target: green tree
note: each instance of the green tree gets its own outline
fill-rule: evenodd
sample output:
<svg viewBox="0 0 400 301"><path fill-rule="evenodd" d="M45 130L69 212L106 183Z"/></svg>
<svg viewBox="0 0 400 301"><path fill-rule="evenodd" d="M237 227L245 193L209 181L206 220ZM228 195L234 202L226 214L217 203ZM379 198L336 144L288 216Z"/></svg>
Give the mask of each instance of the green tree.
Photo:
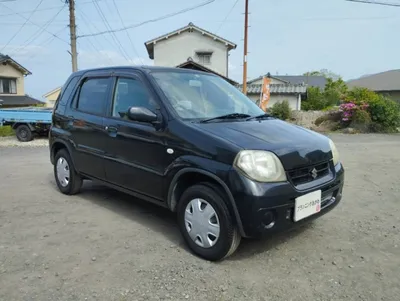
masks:
<svg viewBox="0 0 400 301"><path fill-rule="evenodd" d="M322 69L318 71L313 71L307 72L302 75L307 76L323 76L326 78L330 78L334 80L338 80L340 77L339 75L327 69Z"/></svg>

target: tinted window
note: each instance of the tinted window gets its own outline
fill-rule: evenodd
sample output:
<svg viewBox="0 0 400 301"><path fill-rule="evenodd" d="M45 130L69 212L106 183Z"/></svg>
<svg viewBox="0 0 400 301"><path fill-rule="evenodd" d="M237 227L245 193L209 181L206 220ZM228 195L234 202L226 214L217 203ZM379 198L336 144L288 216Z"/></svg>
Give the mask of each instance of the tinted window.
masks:
<svg viewBox="0 0 400 301"><path fill-rule="evenodd" d="M61 92L61 96L62 95L59 101L60 104L65 105L66 105L67 102L73 90L79 79L80 78L76 76L71 79L65 87L64 86Z"/></svg>
<svg viewBox="0 0 400 301"><path fill-rule="evenodd" d="M82 86L80 91L78 100L77 109L86 112L99 115L104 113L105 104L107 100L108 90L110 79L108 78L93 78L85 81Z"/></svg>
<svg viewBox="0 0 400 301"><path fill-rule="evenodd" d="M155 107L155 103L151 99L150 95L147 90L143 83L138 80L131 78L118 78L113 101L112 117L124 117L130 107L144 107L154 111Z"/></svg>

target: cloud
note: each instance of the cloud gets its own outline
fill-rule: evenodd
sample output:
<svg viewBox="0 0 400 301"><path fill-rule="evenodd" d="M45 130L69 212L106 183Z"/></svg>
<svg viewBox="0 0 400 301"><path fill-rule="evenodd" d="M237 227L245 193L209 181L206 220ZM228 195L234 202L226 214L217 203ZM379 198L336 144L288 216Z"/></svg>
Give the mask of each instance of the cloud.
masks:
<svg viewBox="0 0 400 301"><path fill-rule="evenodd" d="M237 66L233 64L230 62L228 62L228 70L231 72L237 69Z"/></svg>
<svg viewBox="0 0 400 301"><path fill-rule="evenodd" d="M78 55L78 60L80 69L84 69L89 68L110 66L129 65L153 65L153 61L147 58L139 57L131 57L130 59L126 59L123 55L115 51L103 50L93 52L95 51L81 51Z"/></svg>
<svg viewBox="0 0 400 301"><path fill-rule="evenodd" d="M29 60L35 57L40 56L46 57L50 52L48 49L41 46L33 45L8 45L3 49L5 45L0 45L0 49L2 49L1 53L5 55L8 55L13 59L17 61L24 61Z"/></svg>

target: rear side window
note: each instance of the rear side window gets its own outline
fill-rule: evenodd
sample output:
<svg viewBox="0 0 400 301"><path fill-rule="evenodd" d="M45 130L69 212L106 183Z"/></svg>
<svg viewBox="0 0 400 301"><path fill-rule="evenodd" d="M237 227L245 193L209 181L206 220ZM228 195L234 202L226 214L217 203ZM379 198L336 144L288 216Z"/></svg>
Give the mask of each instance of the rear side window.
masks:
<svg viewBox="0 0 400 301"><path fill-rule="evenodd" d="M76 76L72 78L62 90L61 93L61 97L58 103L65 106L66 105L71 94L79 79L79 78L80 77Z"/></svg>
<svg viewBox="0 0 400 301"><path fill-rule="evenodd" d="M105 105L107 101L108 91L110 83L110 78L92 78L85 81L81 87L78 100L77 107L78 110L89 113L99 115L105 115Z"/></svg>

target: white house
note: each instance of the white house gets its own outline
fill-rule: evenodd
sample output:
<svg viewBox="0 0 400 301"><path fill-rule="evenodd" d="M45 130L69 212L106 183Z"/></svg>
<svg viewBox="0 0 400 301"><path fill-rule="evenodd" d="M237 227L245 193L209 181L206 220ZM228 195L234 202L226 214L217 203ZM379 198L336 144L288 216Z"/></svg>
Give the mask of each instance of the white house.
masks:
<svg viewBox="0 0 400 301"><path fill-rule="evenodd" d="M145 43L150 59L153 59L156 66L176 67L189 60L191 60L225 77L228 77L228 61L229 51L236 48L236 44L194 25L193 23L189 23L188 25L179 29L150 40Z"/></svg>
<svg viewBox="0 0 400 301"><path fill-rule="evenodd" d="M301 102L304 97L306 97L307 89L306 83L302 82L294 82L283 79L276 76L272 76L267 74L271 81L270 86L270 93L271 95L267 107L272 107L276 103L283 102L281 101L287 100L291 109L294 110L301 110ZM255 102L259 103L261 95L262 88L263 76L257 78L252 80L247 83L247 96Z"/></svg>

